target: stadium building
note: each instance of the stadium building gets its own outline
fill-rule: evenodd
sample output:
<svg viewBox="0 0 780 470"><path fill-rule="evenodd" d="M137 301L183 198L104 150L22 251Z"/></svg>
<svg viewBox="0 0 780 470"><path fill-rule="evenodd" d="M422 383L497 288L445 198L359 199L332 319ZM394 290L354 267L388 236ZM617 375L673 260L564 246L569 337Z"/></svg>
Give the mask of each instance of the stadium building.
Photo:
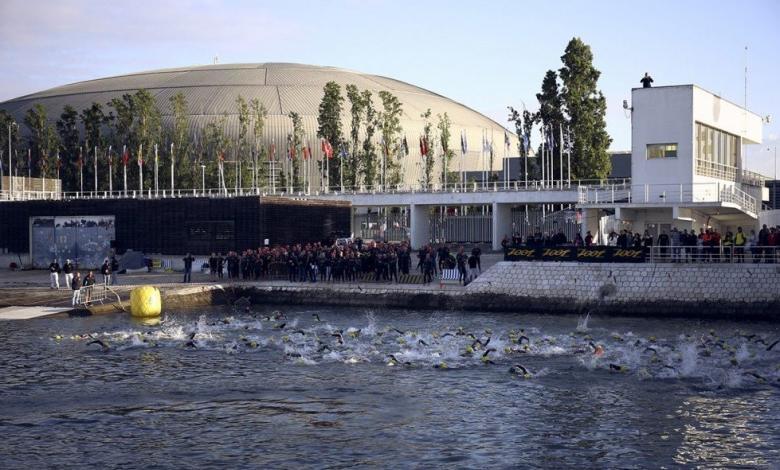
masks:
<svg viewBox="0 0 780 470"><path fill-rule="evenodd" d="M380 91L390 92L402 102L403 112L401 123L410 150L398 160L405 183L413 186L419 184L422 167L419 140L424 124L421 114L430 109L436 134L437 115L447 113L451 121L450 148L456 151L448 170L480 175L490 164L489 151L485 151L485 141L492 143L493 155L491 170L501 172L504 157L517 154L517 138L498 123L466 106L430 91L395 79L330 67L283 63L261 63L199 66L158 70L92 80L70 84L31 94L0 103L0 108L9 112L26 132L21 124L28 109L37 104L44 105L52 124L59 118L64 106L70 105L78 111L90 107L93 102L102 104L106 112L113 110L107 104L114 98L143 89L152 93L163 118L163 126L171 126L173 119L170 98L181 92L186 98L192 137L202 135L207 124L226 117L225 131L228 138L237 141L239 132L239 119L236 101L239 95L248 101L258 99L268 111L262 141L265 149L275 142L277 159L282 158L287 139L293 130L289 112L301 114L306 143L310 146L315 160L324 159L318 135L318 110L326 83L332 81L341 85L345 99L343 113L343 135L348 138L350 126L349 105L344 87L350 84L371 92L375 108L381 111ZM466 134L467 152L461 159L461 132ZM434 148L437 163L433 175L440 175L439 148ZM379 150L381 137L378 131L374 136Z"/></svg>

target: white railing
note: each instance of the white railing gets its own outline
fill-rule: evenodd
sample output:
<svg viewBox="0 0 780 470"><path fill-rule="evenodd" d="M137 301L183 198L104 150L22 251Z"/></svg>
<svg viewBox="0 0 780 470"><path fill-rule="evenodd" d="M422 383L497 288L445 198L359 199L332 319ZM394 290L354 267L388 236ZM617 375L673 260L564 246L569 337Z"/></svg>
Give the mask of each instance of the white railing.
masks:
<svg viewBox="0 0 780 470"><path fill-rule="evenodd" d="M583 204L652 204L656 205L684 203L728 203L736 205L739 209L755 216L757 212L757 204L756 199L733 185L728 185L720 183L695 183L691 184L647 184L643 185L619 184L596 186L585 186L579 188L578 203Z"/></svg>
<svg viewBox="0 0 780 470"><path fill-rule="evenodd" d="M291 191L287 189L261 187L251 188L229 188L165 189L155 190L150 188L143 190L86 191L66 192L15 191L11 194L7 191L0 191L0 201L99 199L154 199L194 197L224 198L246 196L306 197L339 194L357 195L363 194L450 193L507 192L534 191L572 191L581 186L592 185L599 187L614 183L624 185L631 181L627 179L618 180L580 180L569 182L513 181L477 182L434 184L424 187L418 184L402 184L390 186L372 185L362 185L352 188L340 188L342 187L304 189L296 188Z"/></svg>
<svg viewBox="0 0 780 470"><path fill-rule="evenodd" d="M773 246L738 246L718 244L714 246L682 246L678 245L654 246L645 248L646 261L658 263L668 262L691 263L780 263L780 248Z"/></svg>
<svg viewBox="0 0 780 470"><path fill-rule="evenodd" d="M695 170L697 175L705 176L730 181L740 182L749 185L763 187L767 178L759 173L744 169L740 170L734 167L715 162L712 162L700 159L695 160L696 165Z"/></svg>

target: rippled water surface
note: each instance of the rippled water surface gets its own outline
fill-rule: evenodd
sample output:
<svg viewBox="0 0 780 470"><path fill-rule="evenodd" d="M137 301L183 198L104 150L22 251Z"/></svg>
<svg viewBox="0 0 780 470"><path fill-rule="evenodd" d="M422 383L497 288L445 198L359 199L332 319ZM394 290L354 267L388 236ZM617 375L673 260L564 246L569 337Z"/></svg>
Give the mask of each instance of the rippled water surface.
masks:
<svg viewBox="0 0 780 470"><path fill-rule="evenodd" d="M235 308L168 314L159 326L144 326L122 315L0 323L0 468L22 468L82 466L131 467L376 467L634 467L721 466L778 467L780 457L780 344L767 350L780 336L775 324L623 319L594 316L587 322L572 316L558 316L285 308L279 311L242 305Z"/></svg>

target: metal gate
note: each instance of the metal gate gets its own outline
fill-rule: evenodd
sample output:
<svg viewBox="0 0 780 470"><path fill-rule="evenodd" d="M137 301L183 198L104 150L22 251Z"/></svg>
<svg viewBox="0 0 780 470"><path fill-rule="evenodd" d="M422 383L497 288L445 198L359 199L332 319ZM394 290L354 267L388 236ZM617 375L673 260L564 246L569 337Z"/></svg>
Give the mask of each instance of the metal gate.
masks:
<svg viewBox="0 0 780 470"><path fill-rule="evenodd" d="M547 211L538 206L525 206L527 207L514 208L512 212L513 232L517 235L522 236L523 240L527 239L531 235L538 233L551 236L562 230L569 241L573 241L580 229L580 224L577 220L577 211L573 209L567 209L555 211Z"/></svg>
<svg viewBox="0 0 780 470"><path fill-rule="evenodd" d="M409 219L406 211L392 212L385 211L381 212L373 212L369 213L353 214L353 225L356 229L355 236L367 240L372 240L392 242L397 242L404 241L409 239Z"/></svg>
<svg viewBox="0 0 780 470"><path fill-rule="evenodd" d="M449 215L435 214L431 216L430 225L432 241L439 243L443 242L466 243L492 243L492 216L488 214L486 215Z"/></svg>

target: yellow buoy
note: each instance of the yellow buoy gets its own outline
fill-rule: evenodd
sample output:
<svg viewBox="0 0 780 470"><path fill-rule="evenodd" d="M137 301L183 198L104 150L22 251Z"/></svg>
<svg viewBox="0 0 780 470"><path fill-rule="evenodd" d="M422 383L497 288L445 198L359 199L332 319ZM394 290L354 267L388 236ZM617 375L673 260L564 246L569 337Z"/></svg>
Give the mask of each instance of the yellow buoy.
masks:
<svg viewBox="0 0 780 470"><path fill-rule="evenodd" d="M134 317L146 318L159 316L161 313L161 295L159 290L153 286L141 286L133 289L130 296L131 308L131 315Z"/></svg>

